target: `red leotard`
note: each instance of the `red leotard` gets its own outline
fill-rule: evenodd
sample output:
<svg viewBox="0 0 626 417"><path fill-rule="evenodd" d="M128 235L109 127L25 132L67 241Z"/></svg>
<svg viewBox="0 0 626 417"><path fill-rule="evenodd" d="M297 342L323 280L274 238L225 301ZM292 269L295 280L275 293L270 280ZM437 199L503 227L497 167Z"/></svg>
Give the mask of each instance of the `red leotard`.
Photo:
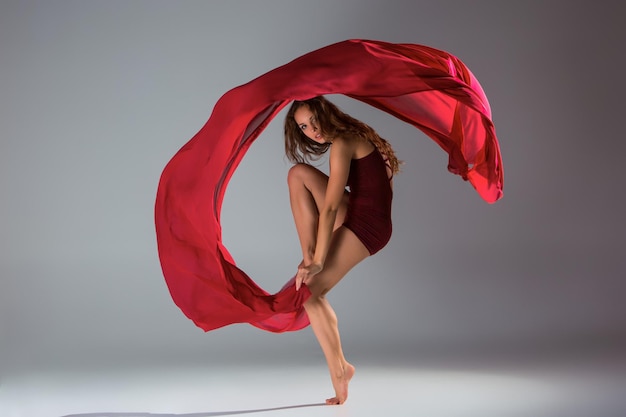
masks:
<svg viewBox="0 0 626 417"><path fill-rule="evenodd" d="M377 252L384 247L391 237L392 229L391 213L392 191L390 180L387 174L387 166L378 149L374 149L371 153L364 157L352 160L347 183L350 189L350 194L346 217L343 225L352 231L366 247L371 255Z"/></svg>

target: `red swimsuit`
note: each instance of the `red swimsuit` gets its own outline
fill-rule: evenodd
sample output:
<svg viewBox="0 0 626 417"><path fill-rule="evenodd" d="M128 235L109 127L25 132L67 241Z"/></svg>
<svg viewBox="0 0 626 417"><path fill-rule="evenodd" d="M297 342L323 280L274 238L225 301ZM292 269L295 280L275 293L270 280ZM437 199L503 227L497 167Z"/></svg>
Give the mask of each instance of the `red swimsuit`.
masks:
<svg viewBox="0 0 626 417"><path fill-rule="evenodd" d="M390 180L387 175L387 166L380 152L376 149L368 155L359 159L352 159L348 180L350 192L346 218L343 225L352 231L366 247L371 255L377 252L384 247L391 237L392 229L391 213L392 191Z"/></svg>

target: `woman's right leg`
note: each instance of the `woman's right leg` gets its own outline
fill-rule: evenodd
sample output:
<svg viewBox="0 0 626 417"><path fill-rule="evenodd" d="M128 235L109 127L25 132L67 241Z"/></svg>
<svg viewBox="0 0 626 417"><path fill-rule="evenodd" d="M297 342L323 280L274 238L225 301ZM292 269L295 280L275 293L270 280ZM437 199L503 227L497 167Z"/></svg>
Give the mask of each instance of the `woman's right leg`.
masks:
<svg viewBox="0 0 626 417"><path fill-rule="evenodd" d="M324 204L328 180L328 176L316 168L306 164L296 164L289 170L288 180L291 207L303 255L303 261L306 265L311 262L315 249L319 216L319 211ZM342 203L337 213L334 228L335 230L343 224L347 209L348 192L346 192Z"/></svg>

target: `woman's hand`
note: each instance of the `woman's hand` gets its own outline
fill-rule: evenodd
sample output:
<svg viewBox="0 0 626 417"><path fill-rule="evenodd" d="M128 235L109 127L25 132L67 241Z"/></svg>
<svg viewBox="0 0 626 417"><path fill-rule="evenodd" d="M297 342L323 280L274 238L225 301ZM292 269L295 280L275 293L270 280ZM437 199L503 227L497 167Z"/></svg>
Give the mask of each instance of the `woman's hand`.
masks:
<svg viewBox="0 0 626 417"><path fill-rule="evenodd" d="M308 284L313 277L321 271L322 271L323 267L322 265L317 263L313 263L308 265L304 265L304 260L298 267L295 283L297 292L303 284Z"/></svg>

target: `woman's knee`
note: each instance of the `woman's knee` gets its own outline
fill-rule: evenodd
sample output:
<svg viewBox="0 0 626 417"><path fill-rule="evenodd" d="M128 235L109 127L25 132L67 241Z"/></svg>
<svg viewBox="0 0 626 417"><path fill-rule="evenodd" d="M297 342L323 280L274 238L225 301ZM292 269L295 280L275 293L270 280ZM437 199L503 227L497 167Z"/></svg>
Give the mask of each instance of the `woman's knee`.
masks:
<svg viewBox="0 0 626 417"><path fill-rule="evenodd" d="M312 282L306 285L311 293L309 300L316 302L316 301L323 302L327 293L330 291L330 288L326 288L319 280L315 280L316 277L314 277Z"/></svg>
<svg viewBox="0 0 626 417"><path fill-rule="evenodd" d="M324 303L325 301L325 294L317 294L312 291L311 290L312 294L311 295L304 304L305 309L309 310L318 307Z"/></svg>
<svg viewBox="0 0 626 417"><path fill-rule="evenodd" d="M315 170L315 168L307 164L303 163L299 163L294 165L289 169L287 177L288 184L291 185L304 183L306 178L312 175L312 170Z"/></svg>

